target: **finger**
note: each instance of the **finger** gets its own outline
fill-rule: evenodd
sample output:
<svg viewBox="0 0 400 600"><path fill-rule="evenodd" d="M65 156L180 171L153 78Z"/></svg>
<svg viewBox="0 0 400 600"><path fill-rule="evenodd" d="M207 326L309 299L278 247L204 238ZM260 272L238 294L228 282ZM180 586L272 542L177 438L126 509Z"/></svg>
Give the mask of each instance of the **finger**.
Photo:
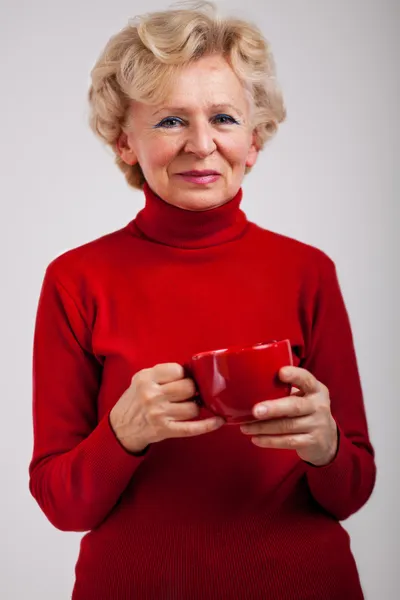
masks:
<svg viewBox="0 0 400 600"><path fill-rule="evenodd" d="M295 435L258 436L251 438L252 443L257 446L265 448L285 449L300 450L308 447L312 442L310 434L297 434Z"/></svg>
<svg viewBox="0 0 400 600"><path fill-rule="evenodd" d="M267 401L258 404L253 407L253 413L256 418L261 419L276 419L286 417L299 417L311 414L315 411L315 405L312 397L299 395L295 394L284 398Z"/></svg>
<svg viewBox="0 0 400 600"><path fill-rule="evenodd" d="M162 394L171 402L180 402L186 400L193 397L196 393L196 389L194 381L190 378L186 378L181 380L163 384L161 387Z"/></svg>
<svg viewBox="0 0 400 600"><path fill-rule="evenodd" d="M281 380L285 382L290 383L295 386L305 394L311 394L320 391L320 387L319 382L314 375L305 369L297 367L289 366L291 367L283 367L279 372L279 376Z"/></svg>
<svg viewBox="0 0 400 600"><path fill-rule="evenodd" d="M297 388L294 386L292 386L291 389L290 395L303 395L303 392L302 392Z"/></svg>
<svg viewBox="0 0 400 600"><path fill-rule="evenodd" d="M172 419L178 421L182 421L197 418L200 412L200 408L193 402L189 401L187 402L183 402L172 404L168 406L168 419Z"/></svg>
<svg viewBox="0 0 400 600"><path fill-rule="evenodd" d="M311 431L315 424L312 416L308 415L308 416L297 418L287 418L275 419L268 421L264 421L251 423L241 426L241 431L247 435L277 435L299 433L307 433Z"/></svg>
<svg viewBox="0 0 400 600"><path fill-rule="evenodd" d="M180 364L176 363L161 363L155 365L151 370L150 368L152 380L161 385L167 383L172 382L183 379L185 376L184 368Z"/></svg>
<svg viewBox="0 0 400 600"><path fill-rule="evenodd" d="M169 428L172 433L172 437L190 437L208 433L220 428L226 421L220 417L212 417L196 421L192 421L180 422L171 420L169 424Z"/></svg>

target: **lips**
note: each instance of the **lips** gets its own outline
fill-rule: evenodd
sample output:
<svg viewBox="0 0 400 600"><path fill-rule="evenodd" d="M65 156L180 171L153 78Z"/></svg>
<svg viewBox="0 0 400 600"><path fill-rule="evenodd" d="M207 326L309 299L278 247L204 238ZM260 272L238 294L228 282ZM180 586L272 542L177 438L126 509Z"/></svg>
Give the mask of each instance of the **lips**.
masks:
<svg viewBox="0 0 400 600"><path fill-rule="evenodd" d="M220 175L220 173L214 170L206 170L202 171L192 170L193 171L188 171L180 173L180 175L184 175L196 177L202 177L210 175Z"/></svg>

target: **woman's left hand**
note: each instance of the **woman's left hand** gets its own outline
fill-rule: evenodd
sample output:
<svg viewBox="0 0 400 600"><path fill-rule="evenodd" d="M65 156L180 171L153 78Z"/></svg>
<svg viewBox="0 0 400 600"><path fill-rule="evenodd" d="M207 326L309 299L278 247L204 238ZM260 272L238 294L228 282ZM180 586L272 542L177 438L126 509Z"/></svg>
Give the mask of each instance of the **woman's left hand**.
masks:
<svg viewBox="0 0 400 600"><path fill-rule="evenodd" d="M331 413L329 391L325 385L320 382L307 370L297 367L284 367L279 371L279 376L282 381L290 383L297 388L290 396L260 403L253 407L253 415L261 421L241 426L241 432L253 436L252 441L255 445L265 448L295 449L301 459L316 466L324 466L333 460L337 451L338 440L337 425ZM259 408L266 408L265 415L258 412Z"/></svg>

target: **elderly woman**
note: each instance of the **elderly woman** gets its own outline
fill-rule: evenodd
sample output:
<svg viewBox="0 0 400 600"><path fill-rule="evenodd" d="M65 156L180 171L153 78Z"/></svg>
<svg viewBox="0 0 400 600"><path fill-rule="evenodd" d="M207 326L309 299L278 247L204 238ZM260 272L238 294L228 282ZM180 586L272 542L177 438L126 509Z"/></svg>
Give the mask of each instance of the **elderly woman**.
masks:
<svg viewBox="0 0 400 600"><path fill-rule="evenodd" d="M243 178L255 164L259 152L285 117L285 108L275 79L273 59L267 42L256 25L216 14L213 3L198 3L195 7L145 14L111 38L93 69L89 96L92 128L115 151L116 161L131 187L143 190L145 206L126 226L57 256L46 269L37 310L33 358L34 447L30 470L30 490L50 522L60 530L83 532L72 599L77 600L239 599L260 600L357 600L364 597L347 533L340 523L363 506L373 490L375 478L374 453L369 438L352 333L333 261L317 248L250 223L241 207ZM282 369L278 376L296 388L296 394L254 405L254 423L232 427L194 402L196 386L183 367L191 355L209 349L289 337L295 364ZM252 202L266 202L262 191Z"/></svg>

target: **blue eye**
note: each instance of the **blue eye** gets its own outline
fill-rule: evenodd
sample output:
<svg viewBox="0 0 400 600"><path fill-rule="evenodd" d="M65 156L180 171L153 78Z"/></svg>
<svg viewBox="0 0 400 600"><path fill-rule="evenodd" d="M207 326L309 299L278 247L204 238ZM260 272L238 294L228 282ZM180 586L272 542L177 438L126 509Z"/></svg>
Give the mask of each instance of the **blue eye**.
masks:
<svg viewBox="0 0 400 600"><path fill-rule="evenodd" d="M181 119L180 119L176 117L168 117L164 119L154 127L159 128L167 128L165 129L171 128L169 129L175 128L174 125L168 125L168 123L172 123L176 122L178 123L182 123ZM216 119L227 119L227 121L220 121L220 124L239 124L239 122L231 116L224 114L220 114L213 118Z"/></svg>
<svg viewBox="0 0 400 600"><path fill-rule="evenodd" d="M217 118L229 119L228 123L234 123L238 124L238 121L232 117L228 115L224 114L220 114L222 115L217 115L216 119ZM223 122L222 124L224 124Z"/></svg>
<svg viewBox="0 0 400 600"><path fill-rule="evenodd" d="M166 125L168 122L180 121L178 118L174 117L169 117L164 119L155 127L161 127L170 128L174 128Z"/></svg>

